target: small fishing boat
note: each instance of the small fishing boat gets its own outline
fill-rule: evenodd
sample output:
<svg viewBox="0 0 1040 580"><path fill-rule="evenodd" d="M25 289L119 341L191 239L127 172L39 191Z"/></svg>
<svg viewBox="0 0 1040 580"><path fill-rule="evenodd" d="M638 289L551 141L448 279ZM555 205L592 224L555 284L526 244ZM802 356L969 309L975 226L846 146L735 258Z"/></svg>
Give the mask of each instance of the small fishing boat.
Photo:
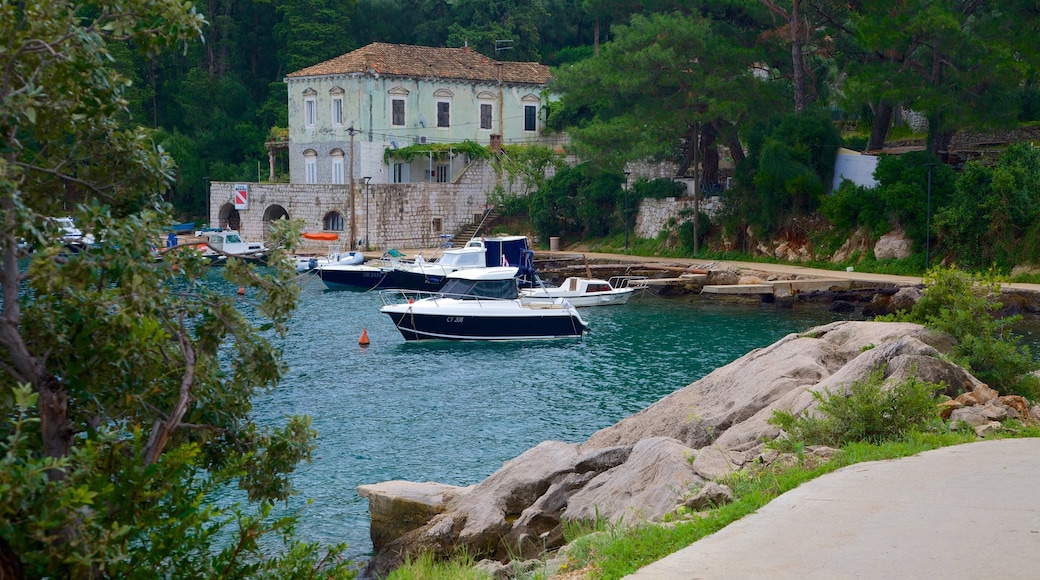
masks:
<svg viewBox="0 0 1040 580"><path fill-rule="evenodd" d="M576 307L582 307L625 304L636 290L629 285L629 277L617 277L606 280L592 278L568 277L557 287L547 287L525 288L520 290L522 300L535 300L543 298L563 298Z"/></svg>
<svg viewBox="0 0 1040 580"><path fill-rule="evenodd" d="M348 264L341 262L317 265L314 272L330 290L367 290L390 287L390 274L393 268L390 262L386 260L374 260L367 263L355 264Z"/></svg>
<svg viewBox="0 0 1040 580"><path fill-rule="evenodd" d="M411 297L415 292L383 291L384 306L379 310L389 316L406 341L429 340L500 341L582 338L588 326L573 306L562 298L547 298L520 300L518 283L519 267L491 267L459 270L447 275L447 281L441 291L415 301Z"/></svg>
<svg viewBox="0 0 1040 580"><path fill-rule="evenodd" d="M206 242L197 245L203 256L212 260L214 264L222 264L228 257L232 257L249 261L266 262L268 249L262 242L246 242L236 230L218 230L204 229L196 232L197 235L206 237Z"/></svg>
<svg viewBox="0 0 1040 580"><path fill-rule="evenodd" d="M192 233L195 229L195 222L186 222L182 223L177 223L172 225L171 229L174 234L181 235L187 235Z"/></svg>

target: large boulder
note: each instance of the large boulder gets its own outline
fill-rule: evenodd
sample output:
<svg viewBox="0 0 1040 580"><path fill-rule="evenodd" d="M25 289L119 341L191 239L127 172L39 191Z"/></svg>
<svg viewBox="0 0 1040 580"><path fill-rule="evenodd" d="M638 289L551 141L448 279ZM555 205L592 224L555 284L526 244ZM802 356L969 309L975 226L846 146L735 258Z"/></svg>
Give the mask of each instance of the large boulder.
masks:
<svg viewBox="0 0 1040 580"><path fill-rule="evenodd" d="M837 392L883 368L885 380L893 384L910 376L945 384L951 397L964 391L985 392L985 386L961 368L946 361L941 354L953 346L953 338L915 324L842 321L818 327L804 333L788 335L772 345L754 351L614 425L596 432L582 445L547 441L511 460L484 481L464 491L456 491L429 521L415 528L410 522L401 537L385 540L367 571L381 577L410 554L427 551L444 556L462 548L475 558L530 558L562 545L564 522L601 520L629 523L661 519L709 482L736 470L763 455L763 442L780 434L768 421L775 410L803 413L817 404L810 391Z"/></svg>
<svg viewBox="0 0 1040 580"><path fill-rule="evenodd" d="M908 239L902 230L897 230L882 236L874 246L874 255L877 260L894 259L904 259L912 255L912 241Z"/></svg>

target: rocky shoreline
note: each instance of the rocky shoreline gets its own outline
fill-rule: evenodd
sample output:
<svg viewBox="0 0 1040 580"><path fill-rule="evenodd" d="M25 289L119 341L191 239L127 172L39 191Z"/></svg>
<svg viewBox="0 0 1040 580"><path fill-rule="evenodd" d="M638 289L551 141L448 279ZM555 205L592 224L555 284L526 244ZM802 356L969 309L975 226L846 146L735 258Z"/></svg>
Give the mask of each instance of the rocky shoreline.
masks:
<svg viewBox="0 0 1040 580"><path fill-rule="evenodd" d="M511 460L482 482L465 488L430 482L392 481L359 486L358 493L369 500L375 554L365 573L381 578L410 556L426 551L442 557L460 550L485 561L480 566L500 577L511 577L524 560L537 559L542 563L563 546L564 522L608 521L617 525L661 521L681 507L695 510L726 501L727 490L714 480L736 471L788 460L764 445L782 433L767 421L777 409L797 414L811 410L816 404L810 391L841 390L882 367L886 382L896 384L911 376L945 385L944 418L974 426L980 436L999 427L1001 419L1040 420L1040 407L1030 407L1022 397L1003 397L942 356L954 345L952 337L909 323L842 321L787 336L768 347L755 350L639 412L593 434L583 444L546 441ZM834 450L818 449L810 451L824 455Z"/></svg>

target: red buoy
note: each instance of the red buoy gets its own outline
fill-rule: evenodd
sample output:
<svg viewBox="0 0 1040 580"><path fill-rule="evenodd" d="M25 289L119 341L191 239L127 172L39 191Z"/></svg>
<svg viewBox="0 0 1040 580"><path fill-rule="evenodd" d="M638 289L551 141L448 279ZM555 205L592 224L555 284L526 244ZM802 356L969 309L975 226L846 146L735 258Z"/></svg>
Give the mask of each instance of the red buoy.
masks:
<svg viewBox="0 0 1040 580"><path fill-rule="evenodd" d="M244 287L239 287L238 289L238 293L239 295L243 295L245 294L245 290Z"/></svg>
<svg viewBox="0 0 1040 580"><path fill-rule="evenodd" d="M359 345L362 346L368 346L370 342L367 333L367 329L363 329L362 334L359 340Z"/></svg>

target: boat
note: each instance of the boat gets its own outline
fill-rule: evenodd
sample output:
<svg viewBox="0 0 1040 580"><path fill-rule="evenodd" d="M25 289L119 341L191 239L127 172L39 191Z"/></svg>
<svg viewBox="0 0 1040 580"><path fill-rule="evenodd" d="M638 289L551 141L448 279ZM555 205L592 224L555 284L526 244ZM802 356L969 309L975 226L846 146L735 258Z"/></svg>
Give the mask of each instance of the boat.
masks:
<svg viewBox="0 0 1040 580"><path fill-rule="evenodd" d="M437 292L413 301L410 292L385 290L381 294L385 303L379 311L389 316L406 341L433 340L496 341L565 339L582 338L588 326L573 305L561 298L520 299L519 291L520 267L493 267L464 269L448 274L446 284ZM407 302L400 300L402 296L408 298Z"/></svg>
<svg viewBox="0 0 1040 580"><path fill-rule="evenodd" d="M219 230L205 229L197 231L195 235L205 237L207 241L203 243L198 243L197 248L203 253L203 257L209 258L216 264L223 263L228 257L232 257L250 261L266 261L268 249L262 242L246 242L236 230Z"/></svg>
<svg viewBox="0 0 1040 580"><path fill-rule="evenodd" d="M390 274L393 268L389 260L384 259L358 264L351 264L340 262L316 265L314 272L330 290L366 290L386 288L390 288Z"/></svg>
<svg viewBox="0 0 1040 580"><path fill-rule="evenodd" d="M522 280L528 283L533 283L535 275L531 257L533 253L529 250L526 236L499 236L490 238L484 237L471 239L461 248L446 248L436 261L427 261L420 255L411 262L392 261L393 269L390 275L389 288L436 292L446 283L448 274L459 270L481 268L508 266L512 265L518 267Z"/></svg>
<svg viewBox="0 0 1040 580"><path fill-rule="evenodd" d="M314 270L320 266L325 266L333 264L354 265L361 265L364 261L364 255L360 252L353 251L344 253L331 252L327 257L307 256L293 256L296 271L299 273L305 273Z"/></svg>
<svg viewBox="0 0 1040 580"><path fill-rule="evenodd" d="M522 300L535 300L543 298L563 298L576 307L583 307L607 305L619 305L627 303L636 288L629 285L629 277L621 276L605 280L593 278L573 277L566 278L558 287L545 287L525 288L520 290Z"/></svg>
<svg viewBox="0 0 1040 580"><path fill-rule="evenodd" d="M195 229L195 222L186 222L182 223L178 223L174 224L170 228L174 234L181 235L186 235L192 233Z"/></svg>
<svg viewBox="0 0 1040 580"><path fill-rule="evenodd" d="M302 234L302 238L310 240L329 241L335 241L339 239L339 235L337 233L329 232L308 232Z"/></svg>

